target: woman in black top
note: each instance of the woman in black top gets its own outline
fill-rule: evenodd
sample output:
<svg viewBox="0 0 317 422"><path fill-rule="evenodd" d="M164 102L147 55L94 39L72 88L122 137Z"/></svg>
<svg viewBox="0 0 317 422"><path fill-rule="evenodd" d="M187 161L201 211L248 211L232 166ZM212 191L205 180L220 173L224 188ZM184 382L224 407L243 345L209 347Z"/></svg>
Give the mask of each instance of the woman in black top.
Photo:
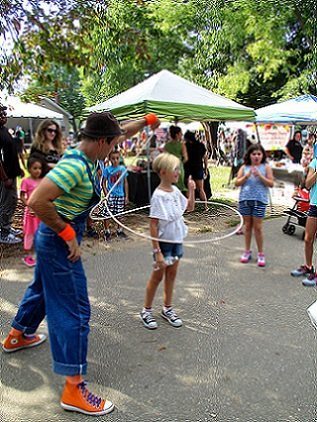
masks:
<svg viewBox="0 0 317 422"><path fill-rule="evenodd" d="M188 154L188 161L184 164L185 170L185 175L186 179L191 175L193 180L195 181L197 192L198 190L200 200L207 201L206 194L204 190L204 175L206 175L208 171L208 163L207 152L205 147L202 143L197 140L195 135L193 132L187 131L184 136L184 139L186 143L186 147Z"/></svg>
<svg viewBox="0 0 317 422"><path fill-rule="evenodd" d="M285 148L285 151L287 155L292 161L294 163L300 163L302 154L303 148L301 144L301 137L302 139L301 131L295 131L293 139L289 140Z"/></svg>
<svg viewBox="0 0 317 422"><path fill-rule="evenodd" d="M57 122L53 120L46 119L40 123L37 129L34 140L31 147L30 156L38 158L42 161L43 167L43 176L48 173L51 168L55 167L62 155L63 148L62 147L62 134L61 129Z"/></svg>

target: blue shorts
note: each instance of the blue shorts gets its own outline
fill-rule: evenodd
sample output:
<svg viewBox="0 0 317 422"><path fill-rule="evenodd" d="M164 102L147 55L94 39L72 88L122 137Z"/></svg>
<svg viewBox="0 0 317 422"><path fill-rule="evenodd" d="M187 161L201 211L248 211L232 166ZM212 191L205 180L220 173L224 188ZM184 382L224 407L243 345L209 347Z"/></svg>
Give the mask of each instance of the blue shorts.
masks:
<svg viewBox="0 0 317 422"><path fill-rule="evenodd" d="M315 205L310 205L308 212L308 216L311 217L317 218L317 206Z"/></svg>
<svg viewBox="0 0 317 422"><path fill-rule="evenodd" d="M254 200L245 200L239 202L239 211L242 216L250 216L260 218L264 218L266 209L266 205L262 202Z"/></svg>
<svg viewBox="0 0 317 422"><path fill-rule="evenodd" d="M183 245L180 243L173 243L163 242L159 242L159 245L164 258L173 257L177 257L179 260L183 255Z"/></svg>

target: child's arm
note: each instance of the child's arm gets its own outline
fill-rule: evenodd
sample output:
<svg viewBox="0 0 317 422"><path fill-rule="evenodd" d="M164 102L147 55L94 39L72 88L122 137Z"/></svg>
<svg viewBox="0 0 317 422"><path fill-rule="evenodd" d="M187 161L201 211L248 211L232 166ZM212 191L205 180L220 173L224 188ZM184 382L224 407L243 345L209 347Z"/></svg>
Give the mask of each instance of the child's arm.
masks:
<svg viewBox="0 0 317 422"><path fill-rule="evenodd" d="M251 175L251 171L244 175L244 170L245 166L244 165L239 169L235 183L235 187L236 185L237 187L243 185Z"/></svg>
<svg viewBox="0 0 317 422"><path fill-rule="evenodd" d="M160 249L159 243L157 239L158 239L158 226L159 220L156 218L150 218L150 235L152 238L153 253L155 256L156 263L159 268L160 269L164 269L166 265L165 264L164 257Z"/></svg>
<svg viewBox="0 0 317 422"><path fill-rule="evenodd" d="M188 198L187 209L185 209L189 212L193 211L195 207L195 193L196 185L194 181L191 176L189 176L188 181Z"/></svg>
<svg viewBox="0 0 317 422"><path fill-rule="evenodd" d="M317 177L317 173L316 169L309 167L308 174L306 178L305 185L306 188L309 189L316 183Z"/></svg>
<svg viewBox="0 0 317 422"><path fill-rule="evenodd" d="M128 204L129 200L128 184L127 176L124 181L124 185L125 197L125 204Z"/></svg>
<svg viewBox="0 0 317 422"><path fill-rule="evenodd" d="M20 199L21 199L25 207L26 205L27 207L27 199L26 192L22 192L22 190L20 194Z"/></svg>

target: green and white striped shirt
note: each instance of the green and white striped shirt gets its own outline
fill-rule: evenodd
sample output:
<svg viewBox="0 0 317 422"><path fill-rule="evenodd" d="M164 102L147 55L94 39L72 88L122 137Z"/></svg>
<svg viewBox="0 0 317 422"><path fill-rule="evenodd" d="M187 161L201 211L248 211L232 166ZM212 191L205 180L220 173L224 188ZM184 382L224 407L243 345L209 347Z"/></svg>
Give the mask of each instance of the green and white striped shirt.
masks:
<svg viewBox="0 0 317 422"><path fill-rule="evenodd" d="M89 177L85 163L82 160L74 158L67 158L68 155L75 155L82 156L87 161L93 176L95 175L96 169L94 164L82 151L75 149L70 149L65 151L63 158L46 176L49 179L65 192L61 196L54 200L54 204L58 213L71 221L77 216L86 210L93 194L93 188L92 183Z"/></svg>

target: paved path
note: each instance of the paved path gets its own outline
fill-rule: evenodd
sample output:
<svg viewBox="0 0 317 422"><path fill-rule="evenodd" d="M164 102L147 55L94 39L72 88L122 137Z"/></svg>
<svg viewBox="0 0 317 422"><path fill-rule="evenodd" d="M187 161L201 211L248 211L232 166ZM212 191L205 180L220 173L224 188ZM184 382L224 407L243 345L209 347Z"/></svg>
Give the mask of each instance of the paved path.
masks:
<svg viewBox="0 0 317 422"><path fill-rule="evenodd" d="M180 268L175 295L176 307L185 324L181 329L175 329L158 317L159 328L152 332L145 329L138 319L137 314L142 304L145 284L150 270L151 260L148 243L144 241L117 243L108 250L97 242L92 254L85 254L84 260L89 281L92 310L88 380L93 381L94 390L107 395L118 406L112 414L95 420L153 422L184 421L297 421L308 422L316 420L316 336L306 314L306 307L316 299L316 290L302 287L300 281L289 276L290 269L301 263L304 245L299 234L292 237L282 234L283 219L265 221L265 231L268 266L259 270L254 261L246 265L239 264L243 241L243 236L234 236L220 243L188 247ZM65 412L58 406L63 380L51 372L49 342L39 347L9 355L1 353L1 421L92 421L91 417ZM16 264L10 269L10 263L2 262L4 268L1 283L1 336L4 336L22 293L32 276L32 271ZM161 290L155 302L155 313L159 313L161 301Z"/></svg>

